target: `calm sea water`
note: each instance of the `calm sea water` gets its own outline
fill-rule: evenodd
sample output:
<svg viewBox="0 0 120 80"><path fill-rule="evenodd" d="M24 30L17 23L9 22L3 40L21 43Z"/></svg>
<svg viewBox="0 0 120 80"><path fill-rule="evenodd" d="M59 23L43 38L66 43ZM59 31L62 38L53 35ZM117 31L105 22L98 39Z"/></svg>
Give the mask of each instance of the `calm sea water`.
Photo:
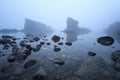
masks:
<svg viewBox="0 0 120 80"><path fill-rule="evenodd" d="M52 80L53 76L56 75L56 72L59 73L59 76L66 76L72 74L84 61L90 57L87 53L90 51L95 52L96 54L96 56L102 56L107 62L111 64L112 62L111 57L111 53L116 50L120 49L120 42L119 44L116 40L113 45L109 46L104 46L98 43L97 42L97 38L107 35L105 33L99 32L100 33L92 32L88 34L82 35L80 35L74 36L74 33L70 34L66 34L62 32L55 32L47 36L48 41L46 41L51 43L51 45L50 46L46 45L43 46L39 52L32 52L32 54L23 62L19 62L11 63L16 66L15 68L14 66L13 70L17 67L18 67L22 66L24 63L32 59L38 61L37 65L33 68L30 70L25 72L26 76L28 73L28 77L30 75L32 75L32 70L33 72L40 66L42 66L48 71L46 72L51 74L49 76L51 80ZM58 44L56 43L54 43L51 39L51 37L54 35L60 35L58 36L65 38L60 41L61 42L65 43L67 41L73 41L72 44L72 46L68 46L64 44L65 45L58 45L61 49L62 50L58 52L54 52L53 48L55 47L53 46ZM0 58L0 67L5 64L7 63L7 57L10 53L11 55L11 48L7 50L2 50L3 45L0 45L0 51L7 55ZM54 64L54 60L55 58L59 58L64 60L65 61L65 65L61 66ZM23 37L25 37L26 36L22 33L15 33L13 34L0 34L1 35L10 35L14 36L18 38L21 38L21 40L16 41L18 42L21 41ZM35 46L40 42L35 42L33 43L27 43L30 44L34 47ZM7 74L11 74L11 72L7 72ZM40 38L41 40L44 38ZM4 74L6 74L5 72ZM113 48L114 47L116 48Z"/></svg>

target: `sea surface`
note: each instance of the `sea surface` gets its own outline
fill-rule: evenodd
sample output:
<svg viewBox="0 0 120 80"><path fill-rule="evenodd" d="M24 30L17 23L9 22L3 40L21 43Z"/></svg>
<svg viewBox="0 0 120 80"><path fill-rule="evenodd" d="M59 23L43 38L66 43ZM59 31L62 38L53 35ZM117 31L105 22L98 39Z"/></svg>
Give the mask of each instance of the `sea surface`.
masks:
<svg viewBox="0 0 120 80"><path fill-rule="evenodd" d="M113 63L111 59L111 54L112 52L120 49L120 42L119 44L116 40L113 45L109 46L105 46L98 43L97 40L100 37L108 35L102 32L90 32L92 33L82 35L80 34L76 36L72 35L73 33L69 34L69 35L63 32L59 32L57 31L53 33L52 34L48 34L46 38L48 40L45 42L49 42L52 44L50 45L46 45L42 46L39 52L32 52L32 54L25 60L21 62L20 61L16 61L12 63L10 63L13 66L7 71L2 73L1 71L0 74L0 80L32 80L32 77L34 74L39 68L41 66L43 67L48 75L48 80L57 80L61 79L66 78L73 75L73 74L80 66L86 60L92 56L90 56L88 54L89 51L97 53L96 54L96 56L100 56L104 58L104 60L110 64L112 64ZM0 55L5 54L5 55L0 57L0 68L5 65L8 64L9 64L9 62L7 62L7 58L11 53L12 55L12 50L11 46L8 50L3 50L3 46L1 44L0 46L0 51L2 51L2 54ZM2 33L1 32L0 36L5 35L9 35L17 37L15 38L20 38L20 39L16 41L18 44L19 45L19 42L27 35L24 35L24 33L17 32L19 33L6 34ZM26 70L23 67L26 62L30 60L36 60L37 62L34 66ZM53 35L57 35L61 37L62 39L58 42L63 42L63 45L58 45L58 43L54 43L51 39L51 38ZM65 64L63 65L59 65L54 63L54 59L57 58L64 60ZM44 39L44 37L40 37L40 41L39 42L27 43L28 44L32 45L32 47L35 47L41 41L45 40ZM19 68L22 68L23 70L22 74L18 74L18 73L14 71ZM60 49L61 47L61 51L57 52L54 51L54 46L57 45ZM70 46L68 46L64 43L67 41L72 41L72 45ZM16 75L17 74L19 75ZM15 77L17 78L14 78Z"/></svg>

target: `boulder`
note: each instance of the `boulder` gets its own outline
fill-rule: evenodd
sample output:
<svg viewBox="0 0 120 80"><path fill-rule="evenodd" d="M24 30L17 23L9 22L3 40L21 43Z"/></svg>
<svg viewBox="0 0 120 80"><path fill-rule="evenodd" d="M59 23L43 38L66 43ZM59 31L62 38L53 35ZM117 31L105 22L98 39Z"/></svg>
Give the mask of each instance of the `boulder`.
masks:
<svg viewBox="0 0 120 80"><path fill-rule="evenodd" d="M24 68L27 69L28 69L34 66L37 62L36 60L31 60L29 61L24 64Z"/></svg>
<svg viewBox="0 0 120 80"><path fill-rule="evenodd" d="M109 46L113 44L114 43L114 39L112 37L108 36L104 36L99 38L98 37L97 42L100 43L102 45Z"/></svg>
<svg viewBox="0 0 120 80"><path fill-rule="evenodd" d="M60 41L60 37L58 35L54 35L52 38L52 41L55 42L55 43Z"/></svg>
<svg viewBox="0 0 120 80"><path fill-rule="evenodd" d="M90 56L95 56L97 54L94 52L89 51L88 54Z"/></svg>
<svg viewBox="0 0 120 80"><path fill-rule="evenodd" d="M54 63L60 65L64 65L65 64L64 60L57 58L55 58L54 61Z"/></svg>

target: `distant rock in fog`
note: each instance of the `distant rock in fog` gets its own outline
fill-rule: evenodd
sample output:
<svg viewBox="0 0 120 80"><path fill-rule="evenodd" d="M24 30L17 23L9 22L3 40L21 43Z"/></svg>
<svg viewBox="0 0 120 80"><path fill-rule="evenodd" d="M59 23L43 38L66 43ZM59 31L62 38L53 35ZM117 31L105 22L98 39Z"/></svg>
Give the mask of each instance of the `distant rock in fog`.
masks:
<svg viewBox="0 0 120 80"><path fill-rule="evenodd" d="M66 24L67 22L67 28L62 32L65 32L67 35L67 41L72 42L76 41L77 40L77 36L81 34L81 35L90 33L92 31L86 28L82 27L80 27L78 26L79 22L69 17L68 16L67 20Z"/></svg>
<svg viewBox="0 0 120 80"><path fill-rule="evenodd" d="M20 31L16 29L2 29L1 31L0 29L0 33L16 33Z"/></svg>
<svg viewBox="0 0 120 80"><path fill-rule="evenodd" d="M42 37L40 36L44 36L48 34L53 32L54 30L49 26L48 26L45 24L39 22L33 21L35 20L25 19L24 32L26 34L31 34L36 35Z"/></svg>
<svg viewBox="0 0 120 80"><path fill-rule="evenodd" d="M86 28L80 27L78 26L79 22L78 21L73 19L69 17L67 19L67 23L66 21L67 25L67 28L63 31L66 33L74 32L75 33L82 34L86 34L92 31Z"/></svg>
<svg viewBox="0 0 120 80"><path fill-rule="evenodd" d="M108 36L112 36L114 39L120 43L120 22L116 22L112 24L105 30L105 34L106 32Z"/></svg>

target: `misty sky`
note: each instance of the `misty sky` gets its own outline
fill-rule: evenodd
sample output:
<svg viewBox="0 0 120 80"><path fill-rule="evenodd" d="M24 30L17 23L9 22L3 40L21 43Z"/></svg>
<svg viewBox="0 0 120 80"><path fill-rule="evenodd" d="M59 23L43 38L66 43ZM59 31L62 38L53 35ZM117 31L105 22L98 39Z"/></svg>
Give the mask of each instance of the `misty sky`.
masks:
<svg viewBox="0 0 120 80"><path fill-rule="evenodd" d="M109 26L109 24L113 23L116 21L120 21L120 0L0 0L0 29L7 28L13 28L22 29L24 26L24 19L27 18L35 20L46 24L51 26L56 29L61 30L65 29L66 25L66 19L67 17L71 17L79 21L79 26L87 27L88 28L98 30L103 28L103 29Z"/></svg>

